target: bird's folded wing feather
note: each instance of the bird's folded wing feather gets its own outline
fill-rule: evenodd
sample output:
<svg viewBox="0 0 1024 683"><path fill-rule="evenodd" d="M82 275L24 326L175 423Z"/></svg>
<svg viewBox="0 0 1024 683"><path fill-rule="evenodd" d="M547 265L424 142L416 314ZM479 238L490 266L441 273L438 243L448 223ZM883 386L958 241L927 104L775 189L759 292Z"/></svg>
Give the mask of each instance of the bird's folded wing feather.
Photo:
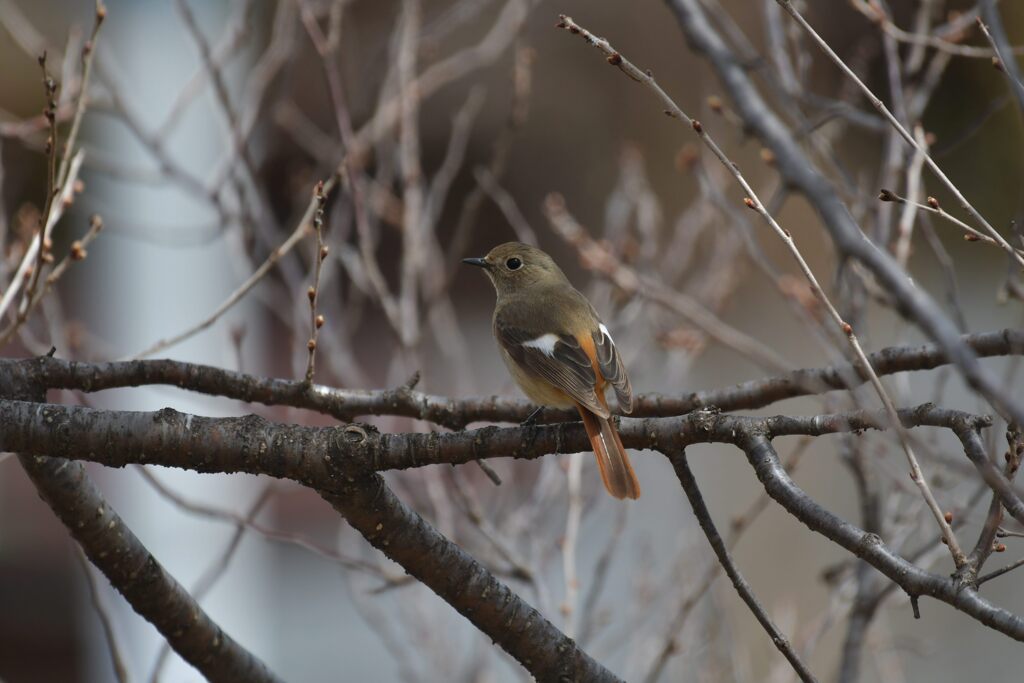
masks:
<svg viewBox="0 0 1024 683"><path fill-rule="evenodd" d="M574 400L598 416L607 418L611 414L596 394L597 378L593 364L577 339L572 334L541 333L504 323L499 318L495 323L495 333L500 344L516 363L565 392Z"/></svg>
<svg viewBox="0 0 1024 683"><path fill-rule="evenodd" d="M633 410L633 398L631 384L620 355L606 327L600 323L599 329L594 331L592 335L594 341L599 369L604 379L614 388L620 409L628 414Z"/></svg>

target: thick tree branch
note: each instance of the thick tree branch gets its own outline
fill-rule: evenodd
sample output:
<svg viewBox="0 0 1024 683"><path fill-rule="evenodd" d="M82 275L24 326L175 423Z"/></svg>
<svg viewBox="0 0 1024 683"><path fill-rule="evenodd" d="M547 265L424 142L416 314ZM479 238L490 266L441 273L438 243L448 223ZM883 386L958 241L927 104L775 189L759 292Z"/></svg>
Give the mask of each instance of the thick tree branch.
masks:
<svg viewBox="0 0 1024 683"><path fill-rule="evenodd" d="M465 464L482 458L505 457L531 459L550 454L582 452L591 448L581 422L506 428L491 427L454 433L378 433L370 426L312 427L274 423L254 415L237 418L210 418L185 414L168 408L154 412L107 411L83 407L0 399L0 450L74 458L116 467L132 464L155 464L204 472L244 472L291 479L323 491L338 491L340 484L333 459L342 457L344 465L364 472L415 468L433 464ZM619 433L627 448L660 450L700 443L736 443L743 435L764 434L772 437L801 435L816 436L869 429L885 429L890 425L885 411L866 411L810 416L748 417L701 411L669 418L621 419ZM926 405L898 411L904 427L929 426L973 431L989 424L990 418ZM346 438L352 433L366 436L356 445Z"/></svg>
<svg viewBox="0 0 1024 683"><path fill-rule="evenodd" d="M432 590L518 661L539 681L579 681L612 682L621 680L594 660L532 607L496 578L470 555L449 540L395 496L379 474L356 476L345 474L338 478L343 482L337 493L320 493L372 545L404 568L407 572ZM342 466L341 472L352 472Z"/></svg>
<svg viewBox="0 0 1024 683"><path fill-rule="evenodd" d="M138 614L155 626L175 651L210 681L232 683L239 681L280 681L264 664L225 633L150 553L104 498L86 473L82 463L51 457L24 455L19 459L41 495L82 548L91 562L102 571Z"/></svg>
<svg viewBox="0 0 1024 683"><path fill-rule="evenodd" d="M88 476L82 463L36 452L32 454L19 454L19 460L43 499L62 522L90 560L125 598L136 612L153 624L177 653L211 681L276 681L280 680L258 659L226 634L150 553L106 500ZM42 398L44 394L41 386L12 380L0 385L5 396L34 399Z"/></svg>

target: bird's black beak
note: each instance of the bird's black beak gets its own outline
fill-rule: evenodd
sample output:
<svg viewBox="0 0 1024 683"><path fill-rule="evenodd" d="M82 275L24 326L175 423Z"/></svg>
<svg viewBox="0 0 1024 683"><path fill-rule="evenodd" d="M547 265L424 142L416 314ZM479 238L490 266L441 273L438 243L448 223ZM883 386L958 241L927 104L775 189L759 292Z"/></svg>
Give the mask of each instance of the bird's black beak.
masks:
<svg viewBox="0 0 1024 683"><path fill-rule="evenodd" d="M466 258L462 260L463 263L480 267L485 268L489 266L488 262L483 258Z"/></svg>

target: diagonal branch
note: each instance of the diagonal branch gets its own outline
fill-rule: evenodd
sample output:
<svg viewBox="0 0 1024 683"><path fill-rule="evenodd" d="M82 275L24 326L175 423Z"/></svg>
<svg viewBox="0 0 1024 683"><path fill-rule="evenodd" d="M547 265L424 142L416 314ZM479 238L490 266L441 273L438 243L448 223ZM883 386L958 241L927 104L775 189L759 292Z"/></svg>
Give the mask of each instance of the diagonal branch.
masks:
<svg viewBox="0 0 1024 683"><path fill-rule="evenodd" d="M175 651L210 681L276 681L280 680L257 658L224 632L152 555L107 502L86 473L83 464L59 458L22 455L20 461L42 497L58 516L92 562L140 615L155 626Z"/></svg>
<svg viewBox="0 0 1024 683"><path fill-rule="evenodd" d="M955 580L928 572L909 562L888 547L878 535L866 532L823 508L794 483L783 468L771 443L767 437L755 434L745 434L738 441L769 495L800 521L867 562L890 579L909 595L914 606L919 597L928 596L944 602L976 619L982 623L1019 641L1024 641L1024 619L984 599L973 589Z"/></svg>
<svg viewBox="0 0 1024 683"><path fill-rule="evenodd" d="M698 521L718 559L739 595L771 638L773 643L787 659L801 680L805 682L812 682L817 680L813 674L801 660L785 636L775 625L745 579L739 572L723 540L715 526L693 473L689 466L685 450L665 452L673 467Z"/></svg>
<svg viewBox="0 0 1024 683"><path fill-rule="evenodd" d="M532 607L496 578L471 556L449 540L395 496L379 474L339 477L345 482L337 493L320 492L322 496L372 545L401 566L412 576L427 586L518 661L539 681L576 681L613 682L621 680L594 660Z"/></svg>

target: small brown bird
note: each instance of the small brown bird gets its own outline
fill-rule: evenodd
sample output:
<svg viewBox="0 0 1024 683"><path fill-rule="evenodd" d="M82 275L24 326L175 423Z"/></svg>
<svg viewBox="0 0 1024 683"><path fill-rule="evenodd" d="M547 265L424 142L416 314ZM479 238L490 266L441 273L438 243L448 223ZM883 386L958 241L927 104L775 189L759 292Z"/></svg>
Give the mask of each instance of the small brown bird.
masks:
<svg viewBox="0 0 1024 683"><path fill-rule="evenodd" d="M493 331L505 363L516 382L531 400L543 406L576 407L582 419L596 457L602 479L607 490L613 497L637 499L640 494L639 484L615 427L604 396L609 385L614 389L620 408L629 414L633 407L632 388L620 356L608 331L587 299L571 285L562 271L546 253L526 244L511 242L496 246L486 257L463 259L464 263L482 267L495 287L497 298L493 319Z"/></svg>

